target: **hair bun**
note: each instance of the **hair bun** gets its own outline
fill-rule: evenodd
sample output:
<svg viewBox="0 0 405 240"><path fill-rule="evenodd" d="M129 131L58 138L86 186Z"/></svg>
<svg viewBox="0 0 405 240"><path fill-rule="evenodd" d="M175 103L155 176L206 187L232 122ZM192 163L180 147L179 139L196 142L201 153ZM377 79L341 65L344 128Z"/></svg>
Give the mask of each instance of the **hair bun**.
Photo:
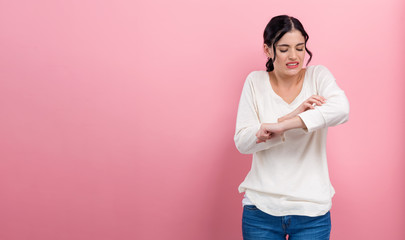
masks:
<svg viewBox="0 0 405 240"><path fill-rule="evenodd" d="M268 60L266 64L267 72L270 72L274 70L274 67L272 58L268 58Z"/></svg>

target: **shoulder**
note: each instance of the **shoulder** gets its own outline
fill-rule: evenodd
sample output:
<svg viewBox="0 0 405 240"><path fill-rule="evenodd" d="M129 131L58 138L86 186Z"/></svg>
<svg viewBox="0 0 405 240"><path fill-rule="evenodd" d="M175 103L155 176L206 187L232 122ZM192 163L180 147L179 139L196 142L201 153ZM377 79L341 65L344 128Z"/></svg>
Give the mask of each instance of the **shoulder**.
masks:
<svg viewBox="0 0 405 240"><path fill-rule="evenodd" d="M258 70L260 71L253 71L248 74L246 80L244 84L243 91L248 91L253 93L256 95L261 95L266 89L266 84L268 84L268 72L267 72L263 70Z"/></svg>
<svg viewBox="0 0 405 240"><path fill-rule="evenodd" d="M268 73L266 71L262 70L256 70L258 71L253 71L248 74L247 78L256 79L258 79L266 77Z"/></svg>
<svg viewBox="0 0 405 240"><path fill-rule="evenodd" d="M314 81L335 80L334 76L332 74L326 66L322 65L313 65L307 67L307 73L310 79L311 79Z"/></svg>
<svg viewBox="0 0 405 240"><path fill-rule="evenodd" d="M263 70L259 70L257 71L253 71L248 74L246 80L246 82L250 82L249 83L254 85L262 83L268 79L268 72L267 72Z"/></svg>
<svg viewBox="0 0 405 240"><path fill-rule="evenodd" d="M317 74L324 73L330 73L329 69L326 66L322 65L312 65L307 67L307 71L309 71L309 73Z"/></svg>

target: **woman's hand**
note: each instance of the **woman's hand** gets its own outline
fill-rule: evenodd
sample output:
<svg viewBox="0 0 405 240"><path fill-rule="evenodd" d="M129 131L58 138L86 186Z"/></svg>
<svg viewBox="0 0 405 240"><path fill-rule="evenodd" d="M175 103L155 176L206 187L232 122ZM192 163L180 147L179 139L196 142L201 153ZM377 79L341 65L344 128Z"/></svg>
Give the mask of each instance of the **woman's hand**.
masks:
<svg viewBox="0 0 405 240"><path fill-rule="evenodd" d="M284 132L284 130L281 124L277 123L263 123L260 128L258 132L256 134L257 139L256 143L266 142L266 140L268 140L278 135L282 135Z"/></svg>
<svg viewBox="0 0 405 240"><path fill-rule="evenodd" d="M285 120L290 119L296 116L301 113L306 111L310 109L314 109L315 108L314 105L320 106L326 102L326 100L324 97L317 95L312 95L311 97L306 100L292 112L283 117L278 119L278 122L281 122Z"/></svg>
<svg viewBox="0 0 405 240"><path fill-rule="evenodd" d="M320 106L325 103L326 99L324 97L317 95L313 95L305 101L295 110L294 111L296 114L297 115L305 111L310 109L314 109L314 104L318 106Z"/></svg>

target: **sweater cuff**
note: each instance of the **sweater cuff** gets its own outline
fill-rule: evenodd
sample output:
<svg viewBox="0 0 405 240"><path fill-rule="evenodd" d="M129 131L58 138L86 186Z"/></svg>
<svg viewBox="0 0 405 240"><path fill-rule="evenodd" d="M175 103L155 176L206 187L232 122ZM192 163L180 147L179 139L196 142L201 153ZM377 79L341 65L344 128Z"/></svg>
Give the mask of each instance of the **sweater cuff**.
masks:
<svg viewBox="0 0 405 240"><path fill-rule="evenodd" d="M321 112L316 108L315 109L309 110L306 111L299 114L298 115L302 120L306 126L306 130L305 131L309 133L317 130L326 126L326 122Z"/></svg>

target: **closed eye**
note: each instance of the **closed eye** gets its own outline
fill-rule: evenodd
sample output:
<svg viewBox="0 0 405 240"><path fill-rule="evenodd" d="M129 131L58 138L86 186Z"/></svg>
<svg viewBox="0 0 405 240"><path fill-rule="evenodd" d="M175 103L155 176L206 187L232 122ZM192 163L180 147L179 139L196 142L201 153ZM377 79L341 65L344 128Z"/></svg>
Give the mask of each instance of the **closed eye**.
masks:
<svg viewBox="0 0 405 240"><path fill-rule="evenodd" d="M283 53L288 51L288 49L280 49L279 51ZM295 49L298 51L302 51L305 49L303 48L299 49Z"/></svg>

